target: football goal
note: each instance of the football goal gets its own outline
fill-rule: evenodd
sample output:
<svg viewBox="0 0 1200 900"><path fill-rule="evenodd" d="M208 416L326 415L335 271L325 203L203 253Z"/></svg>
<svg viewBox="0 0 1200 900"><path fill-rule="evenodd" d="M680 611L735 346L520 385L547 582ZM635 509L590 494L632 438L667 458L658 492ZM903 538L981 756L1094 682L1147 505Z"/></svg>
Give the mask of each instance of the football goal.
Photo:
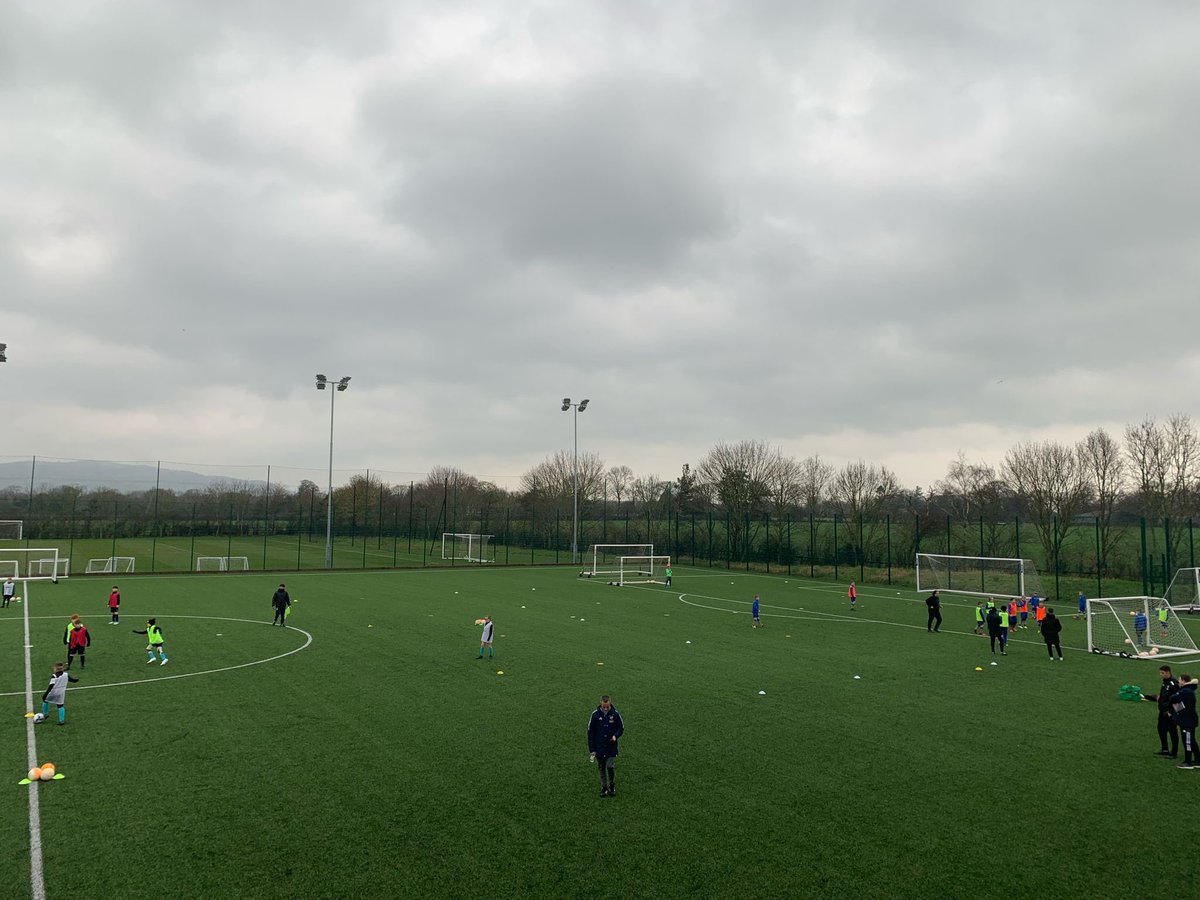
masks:
<svg viewBox="0 0 1200 900"><path fill-rule="evenodd" d="M21 578L24 569L26 580L45 580L57 582L59 577L69 577L69 558L61 557L56 547L44 548L8 548L0 549L0 577Z"/></svg>
<svg viewBox="0 0 1200 900"><path fill-rule="evenodd" d="M1176 613L1163 598L1142 597L1091 599L1087 600L1087 633L1089 650L1094 653L1134 658L1165 657L1196 654L1198 647Z"/></svg>
<svg viewBox="0 0 1200 900"><path fill-rule="evenodd" d="M959 556L918 553L916 557L916 588L918 592L937 590L946 593L1009 598L1014 599L1033 595L1044 596L1041 583L1035 566L1030 559Z"/></svg>
<svg viewBox="0 0 1200 900"><path fill-rule="evenodd" d="M661 574L664 569L670 567L670 556L624 556L619 559L617 579L609 583L621 586L628 584L651 583L658 583L656 576Z"/></svg>
<svg viewBox="0 0 1200 900"><path fill-rule="evenodd" d="M7 541L19 541L23 539L23 520L0 520L0 540Z"/></svg>
<svg viewBox="0 0 1200 900"><path fill-rule="evenodd" d="M490 540L495 536L491 534L457 533L442 533L442 560L462 560L479 563L490 563L495 561L495 549Z"/></svg>
<svg viewBox="0 0 1200 900"><path fill-rule="evenodd" d="M135 569L135 557L109 557L107 558L97 558L89 559L86 567L85 574L119 573L133 573Z"/></svg>
<svg viewBox="0 0 1200 900"><path fill-rule="evenodd" d="M589 567L580 572L580 577L591 577L605 575L621 575L621 557L652 557L654 553L654 544L597 544L592 546L592 559Z"/></svg>
<svg viewBox="0 0 1200 900"><path fill-rule="evenodd" d="M242 556L227 557L213 556L200 556L195 558L195 571L202 572L249 571L250 567L248 557Z"/></svg>
<svg viewBox="0 0 1200 900"><path fill-rule="evenodd" d="M1177 571L1166 591L1164 597L1169 606L1175 611L1185 611L1190 614L1194 613L1200 606L1200 568L1184 568Z"/></svg>

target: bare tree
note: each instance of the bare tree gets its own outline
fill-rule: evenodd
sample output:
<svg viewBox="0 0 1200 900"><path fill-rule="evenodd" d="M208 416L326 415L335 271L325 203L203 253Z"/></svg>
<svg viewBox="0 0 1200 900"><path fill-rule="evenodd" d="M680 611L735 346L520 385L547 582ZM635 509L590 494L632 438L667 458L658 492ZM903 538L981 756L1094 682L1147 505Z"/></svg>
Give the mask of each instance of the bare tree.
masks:
<svg viewBox="0 0 1200 900"><path fill-rule="evenodd" d="M982 504L996 478L996 469L985 463L969 463L964 454L961 450L949 465L946 478L935 483L932 488L936 504L955 520L965 522L980 515Z"/></svg>
<svg viewBox="0 0 1200 900"><path fill-rule="evenodd" d="M820 459L819 455L812 455L799 462L799 500L804 509L811 513L818 513L828 498L828 489L834 474L834 468Z"/></svg>
<svg viewBox="0 0 1200 900"><path fill-rule="evenodd" d="M633 473L631 467L624 465L610 467L606 475L606 482L608 490L616 500L618 513L622 499L628 496L630 487L633 480Z"/></svg>
<svg viewBox="0 0 1200 900"><path fill-rule="evenodd" d="M1200 475L1200 438L1189 416L1177 413L1161 425L1153 419L1147 419L1135 426L1125 428L1126 452L1131 462L1143 514L1156 526L1166 520L1185 518L1195 507L1197 480ZM1171 560L1177 560L1184 532L1182 528L1176 528L1165 546ZM1150 541L1157 549L1159 537L1156 527L1150 530Z"/></svg>
<svg viewBox="0 0 1200 900"><path fill-rule="evenodd" d="M1089 490L1094 511L1099 538L1099 557L1096 561L1097 567L1102 571L1124 532L1112 527L1114 514L1123 495L1126 481L1126 462L1119 443L1101 427L1089 433L1077 447L1078 456Z"/></svg>
<svg viewBox="0 0 1200 900"><path fill-rule="evenodd" d="M539 502L549 501L559 503L570 502L573 496L576 470L575 457L570 451L560 450L529 470L521 478L522 489L529 499ZM578 456L578 485L580 501L596 499L602 496L605 477L604 462L598 455L590 452Z"/></svg>
<svg viewBox="0 0 1200 900"><path fill-rule="evenodd" d="M1074 448L1055 442L1022 442L1007 452L1002 469L1004 478L1027 512L1039 537L1048 566L1057 560L1065 539L1074 526L1076 517L1088 499L1088 485L1077 453Z"/></svg>
<svg viewBox="0 0 1200 900"><path fill-rule="evenodd" d="M647 475L636 478L632 483L630 490L630 496L633 502L644 509L655 507L662 498L667 487L667 483L655 475Z"/></svg>
<svg viewBox="0 0 1200 900"><path fill-rule="evenodd" d="M852 523L847 540L854 547L857 563L864 559L864 546L872 542L882 525L880 521L892 498L900 493L901 487L898 477L884 466L869 465L861 460L847 464L835 474L830 483L830 499L843 520ZM861 541L858 523L862 523Z"/></svg>
<svg viewBox="0 0 1200 900"><path fill-rule="evenodd" d="M780 453L772 470L768 473L767 480L772 510L775 518L780 521L791 510L802 503L804 483L802 466L792 457L785 457Z"/></svg>
<svg viewBox="0 0 1200 900"><path fill-rule="evenodd" d="M733 444L720 443L710 450L697 466L697 475L708 487L716 501L727 514L730 548L738 553L748 550L749 543L758 527L757 521L751 522L750 531L746 530L746 522L765 510L765 504L770 496L770 485L779 456L765 441L743 441Z"/></svg>

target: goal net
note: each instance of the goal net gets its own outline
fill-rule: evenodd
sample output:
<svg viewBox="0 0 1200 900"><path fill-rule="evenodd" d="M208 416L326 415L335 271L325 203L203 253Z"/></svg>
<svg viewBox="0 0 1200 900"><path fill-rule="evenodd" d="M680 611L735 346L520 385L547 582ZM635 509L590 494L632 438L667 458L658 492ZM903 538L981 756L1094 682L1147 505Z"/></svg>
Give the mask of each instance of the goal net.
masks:
<svg viewBox="0 0 1200 900"><path fill-rule="evenodd" d="M117 573L131 573L135 571L135 557L109 557L107 558L97 558L89 559L86 567L85 574Z"/></svg>
<svg viewBox="0 0 1200 900"><path fill-rule="evenodd" d="M916 555L916 588L918 592L937 590L945 593L1017 599L1033 595L1044 596L1043 589L1035 566L1030 559L957 556L920 553Z"/></svg>
<svg viewBox="0 0 1200 900"><path fill-rule="evenodd" d="M495 549L490 540L495 536L491 534L457 533L442 533L442 560L463 560L480 563L495 562Z"/></svg>
<svg viewBox="0 0 1200 900"><path fill-rule="evenodd" d="M1166 591L1164 597L1169 606L1176 611L1185 611L1190 614L1194 613L1200 606L1200 568L1184 568L1177 571Z"/></svg>
<svg viewBox="0 0 1200 900"><path fill-rule="evenodd" d="M661 574L662 570L670 566L670 556L654 556L624 556L619 558L616 585L621 585L643 583L657 583L656 574Z"/></svg>
<svg viewBox="0 0 1200 900"><path fill-rule="evenodd" d="M0 577L22 578L22 571L26 580L45 580L57 582L59 578L69 576L69 558L61 556L56 547L44 548L0 548Z"/></svg>
<svg viewBox="0 0 1200 900"><path fill-rule="evenodd" d="M23 539L23 520L0 520L0 541L19 541Z"/></svg>
<svg viewBox="0 0 1200 900"><path fill-rule="evenodd" d="M1096 599L1087 600L1087 630L1089 651L1095 653L1137 658L1160 657L1196 654L1198 647L1176 613L1163 598L1135 597Z"/></svg>
<svg viewBox="0 0 1200 900"><path fill-rule="evenodd" d="M201 572L208 571L249 571L250 567L248 557L242 556L232 557L200 556L195 559L195 571Z"/></svg>
<svg viewBox="0 0 1200 900"><path fill-rule="evenodd" d="M592 546L592 559L589 568L585 568L579 575L589 577L601 575L619 575L621 571L621 557L652 557L654 553L654 544L597 544Z"/></svg>

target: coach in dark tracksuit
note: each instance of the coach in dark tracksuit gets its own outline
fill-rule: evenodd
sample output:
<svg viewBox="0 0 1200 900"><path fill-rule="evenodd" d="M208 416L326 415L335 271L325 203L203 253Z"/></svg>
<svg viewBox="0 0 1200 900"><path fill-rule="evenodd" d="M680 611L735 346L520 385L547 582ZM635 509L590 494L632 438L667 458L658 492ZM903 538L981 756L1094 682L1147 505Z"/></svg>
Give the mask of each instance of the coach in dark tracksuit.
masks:
<svg viewBox="0 0 1200 900"><path fill-rule="evenodd" d="M996 642L1000 639L1001 645L1001 653L1005 654L1004 634L998 609L993 606L988 612L985 620L990 639L991 651L994 656L996 652Z"/></svg>
<svg viewBox="0 0 1200 900"><path fill-rule="evenodd" d="M1057 650L1060 661L1063 657L1060 641L1060 635L1062 628L1062 623L1057 619L1053 608L1048 607L1040 627L1042 637L1045 642L1050 659L1054 660L1054 651Z"/></svg>
<svg viewBox="0 0 1200 900"><path fill-rule="evenodd" d="M1159 673L1163 681L1158 695L1144 695L1146 700L1156 701L1158 709L1158 719L1157 726L1161 747L1157 755L1176 758L1178 754L1179 732L1172 715L1171 698L1179 686L1169 665L1160 667ZM1170 742L1170 748L1168 752L1168 737Z"/></svg>
<svg viewBox="0 0 1200 900"><path fill-rule="evenodd" d="M614 766L615 758L618 754L618 742L623 733L623 724L620 714L612 705L608 695L603 695L598 706L593 712L587 729L588 751L598 765L601 785L601 797L615 796L615 775Z"/></svg>
<svg viewBox="0 0 1200 900"><path fill-rule="evenodd" d="M1184 748L1184 758L1177 768L1200 768L1200 750L1196 743L1196 732L1200 719L1197 712L1197 682L1186 674L1181 674L1178 687L1171 697L1172 709L1175 721L1180 731Z"/></svg>
<svg viewBox="0 0 1200 900"><path fill-rule="evenodd" d="M285 625L285 618L287 609L291 605L289 596L284 584L281 583L272 598L272 605L274 609L274 618L272 625Z"/></svg>
<svg viewBox="0 0 1200 900"><path fill-rule="evenodd" d="M942 622L942 616L940 610L940 598L939 591L935 590L925 599L928 607L928 618L927 631L931 631L935 632L940 631L940 626Z"/></svg>

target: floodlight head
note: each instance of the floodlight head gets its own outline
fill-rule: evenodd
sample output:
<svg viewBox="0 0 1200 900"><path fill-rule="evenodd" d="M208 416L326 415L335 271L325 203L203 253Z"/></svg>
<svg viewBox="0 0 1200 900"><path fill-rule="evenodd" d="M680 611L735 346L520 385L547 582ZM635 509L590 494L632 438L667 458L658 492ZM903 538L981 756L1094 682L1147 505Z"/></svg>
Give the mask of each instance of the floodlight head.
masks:
<svg viewBox="0 0 1200 900"><path fill-rule="evenodd" d="M5 352L7 347L7 343L0 343L0 362L6 362L7 360Z"/></svg>
<svg viewBox="0 0 1200 900"><path fill-rule="evenodd" d="M561 411L568 411L570 407L570 397L564 397L562 402Z"/></svg>
<svg viewBox="0 0 1200 900"><path fill-rule="evenodd" d="M341 378L337 385L337 391L345 391L348 387L351 377L349 376Z"/></svg>
<svg viewBox="0 0 1200 900"><path fill-rule="evenodd" d="M578 407L578 411L582 412L586 409L590 399L585 399L580 402Z"/></svg>
<svg viewBox="0 0 1200 900"><path fill-rule="evenodd" d="M325 390L328 381L325 375L321 374L316 374L316 388L319 390Z"/></svg>

